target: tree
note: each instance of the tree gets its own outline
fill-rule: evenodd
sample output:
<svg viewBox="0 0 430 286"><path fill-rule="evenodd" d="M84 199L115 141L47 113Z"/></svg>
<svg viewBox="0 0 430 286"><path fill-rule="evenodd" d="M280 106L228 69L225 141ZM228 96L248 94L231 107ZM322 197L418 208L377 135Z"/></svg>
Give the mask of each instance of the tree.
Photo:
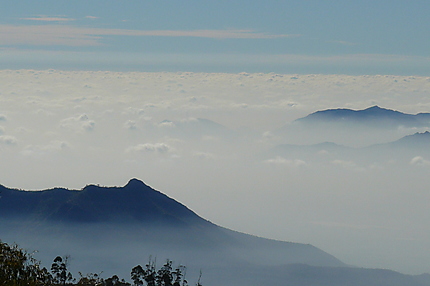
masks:
<svg viewBox="0 0 430 286"><path fill-rule="evenodd" d="M79 271L80 278L76 285L79 286L131 286L131 284L127 282L123 279L120 279L117 275L113 275L112 277L105 280L104 279L99 276L101 275L90 273L85 275L85 276L80 273Z"/></svg>
<svg viewBox="0 0 430 286"><path fill-rule="evenodd" d="M32 257L29 253L15 245L9 245L0 240L0 285L7 286L47 286L51 285L52 277L46 268L41 267L39 262Z"/></svg>
<svg viewBox="0 0 430 286"><path fill-rule="evenodd" d="M54 283L56 283L60 285L66 285L66 283L74 281L73 277L71 273L67 271L69 257L67 256L64 257L58 256L54 259L53 265L52 263L51 267L51 271L53 275L53 279Z"/></svg>
<svg viewBox="0 0 430 286"><path fill-rule="evenodd" d="M84 276L81 272L79 272L80 278L76 285L83 286L100 286L105 285L103 279L98 276L100 275L96 274L90 273Z"/></svg>
<svg viewBox="0 0 430 286"><path fill-rule="evenodd" d="M116 275L113 275L112 277L105 280L104 283L105 283L104 286L131 286L131 284L124 281L124 279L119 280L121 279Z"/></svg>
<svg viewBox="0 0 430 286"><path fill-rule="evenodd" d="M187 280L185 280L185 266L180 265L175 269L173 269L171 260L167 260L165 264L157 271L155 266L155 262L150 259L149 263L145 265L145 268L139 265L133 268L131 272L131 278L135 286L144 286L142 285L151 286L187 286L188 284Z"/></svg>

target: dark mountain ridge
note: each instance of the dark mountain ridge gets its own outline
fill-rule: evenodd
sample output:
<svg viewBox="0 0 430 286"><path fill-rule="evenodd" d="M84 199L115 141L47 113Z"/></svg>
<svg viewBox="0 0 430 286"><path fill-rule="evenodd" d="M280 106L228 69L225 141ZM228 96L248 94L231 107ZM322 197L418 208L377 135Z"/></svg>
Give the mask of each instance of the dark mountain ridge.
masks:
<svg viewBox="0 0 430 286"><path fill-rule="evenodd" d="M141 180L132 179L123 187L103 187L95 185L87 185L81 190L69 190L62 188L38 191L25 191L7 188L0 185L0 217L17 216L24 217L29 220L44 220L48 221L94 223L99 222L119 221L124 222L157 223L172 225L199 224L210 224L209 222L201 218L185 206L146 185Z"/></svg>
<svg viewBox="0 0 430 286"><path fill-rule="evenodd" d="M362 110L355 110L342 108L336 109L330 109L318 111L310 114L305 117L295 120L296 123L309 124L334 123L346 123L367 124L372 123L374 127L381 125L386 127L388 126L395 127L399 126L412 127L425 127L430 126L430 113L407 114L402 112L384 108L377 106L373 106Z"/></svg>

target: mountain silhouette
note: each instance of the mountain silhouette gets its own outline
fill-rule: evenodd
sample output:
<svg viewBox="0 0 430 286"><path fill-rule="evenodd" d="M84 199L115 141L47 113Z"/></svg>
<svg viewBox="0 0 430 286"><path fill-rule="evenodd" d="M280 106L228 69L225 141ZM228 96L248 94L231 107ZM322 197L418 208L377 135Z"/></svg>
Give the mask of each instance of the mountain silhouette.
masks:
<svg viewBox="0 0 430 286"><path fill-rule="evenodd" d="M430 113L419 113L414 115L401 112L376 106L373 106L366 109L361 110L343 109L345 108L323 110L312 113L302 118L295 120L296 123L307 124L336 123L343 123L370 124L376 127L376 126L395 127L399 126L412 127L419 127L430 126Z"/></svg>
<svg viewBox="0 0 430 286"><path fill-rule="evenodd" d="M13 216L20 216L30 220L69 222L84 222L89 223L114 221L130 223L132 222L165 224L169 225L210 224L183 205L146 185L141 180L131 179L124 187L103 187L95 185L87 185L81 190L69 190L61 188L39 191L21 191L0 186L0 215L4 217Z"/></svg>
<svg viewBox="0 0 430 286"><path fill-rule="evenodd" d="M69 190L62 188L56 188L39 191L23 191L0 186L0 219L17 220L23 223L20 232L32 235L42 232L46 229L52 230L51 225L58 225L56 233L67 232L69 228L84 225L103 225L120 229L125 233L131 229L141 241L150 244L170 247L177 245L219 249L228 248L246 249L250 250L246 255L258 257L260 252L273 252L273 257L289 263L294 262L307 263L313 265L343 266L345 264L328 254L313 246L297 243L283 242L266 239L244 234L218 226L202 218L182 204L160 192L148 186L138 179L131 179L124 187L106 187L94 185L87 185L81 190ZM173 231L174 236L165 234Z"/></svg>
<svg viewBox="0 0 430 286"><path fill-rule="evenodd" d="M311 245L267 239L226 229L202 218L182 204L136 179L131 179L124 187L107 187L89 184L80 190L69 190L62 187L39 191L26 191L8 188L0 185L0 240L16 242L27 249L36 249L45 255L37 258L46 261L64 253L72 255L74 265L92 271L109 273L127 277L131 268L142 263L152 254L161 257L177 259L192 269L204 269L204 285L256 285L284 285L286 281L292 281L298 285L372 285L389 286L396 279L412 286L430 285L425 277L405 275L392 271L351 268L333 256ZM190 272L191 276L199 276L196 272ZM355 281L361 275L361 281Z"/></svg>

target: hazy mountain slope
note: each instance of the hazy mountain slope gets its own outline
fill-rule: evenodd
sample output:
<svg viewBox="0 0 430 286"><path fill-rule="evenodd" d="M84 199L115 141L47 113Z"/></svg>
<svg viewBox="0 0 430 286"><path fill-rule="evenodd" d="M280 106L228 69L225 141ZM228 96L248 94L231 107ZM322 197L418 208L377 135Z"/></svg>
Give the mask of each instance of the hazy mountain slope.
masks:
<svg viewBox="0 0 430 286"><path fill-rule="evenodd" d="M329 142L319 143L321 144L304 145L284 144L278 145L261 154L258 159L268 161L280 158L291 160L304 160L304 162L332 162L335 160L349 160L364 163L373 163L396 159L406 160L409 161L416 156L430 156L430 132L426 131L421 133L417 132L411 135L405 136L395 141L378 144L373 144L365 147L355 148L344 146Z"/></svg>
<svg viewBox="0 0 430 286"><path fill-rule="evenodd" d="M261 154L259 157L264 160L272 159L278 157L286 158L293 160L301 160L312 161L322 159L332 158L339 157L344 157L356 151L355 148L348 147L331 142L325 142L323 143L307 145L285 144L281 144L276 146Z"/></svg>
<svg viewBox="0 0 430 286"><path fill-rule="evenodd" d="M405 136L393 142L388 143L386 144L394 148L398 147L403 148L407 148L422 149L429 150L430 144L430 131L426 131L422 133L418 132L414 133L415 134Z"/></svg>
<svg viewBox="0 0 430 286"><path fill-rule="evenodd" d="M412 275L405 275L394 271L383 269L350 268L340 267L318 267L301 264L291 264L272 267L250 267L246 269L242 269L233 267L221 277L218 277L219 285L225 285L232 286L237 285L232 281L240 281L242 285L275 285L298 286L407 286L426 286L430 285L429 280L422 279L421 275L416 276ZM236 279L239 272L241 279Z"/></svg>
<svg viewBox="0 0 430 286"><path fill-rule="evenodd" d="M200 217L183 205L146 185L137 179L132 179L123 187L105 187L90 185L78 191L55 188L50 190L26 192L0 186L0 227L1 239L7 242L16 242L30 251L37 250L36 257L48 264L55 256L68 254L72 256L71 271L103 272L107 276L116 274L129 280L130 269L138 264L144 264L151 255L162 261L166 258L174 259L176 263L186 264L189 268L188 277L198 277L198 270L203 269L203 281L205 286L218 285L348 285L377 285L381 286L406 285L417 286L430 285L424 276L417 277L405 275L391 271L350 268L334 257L311 245L266 239L222 228Z"/></svg>
<svg viewBox="0 0 430 286"><path fill-rule="evenodd" d="M310 245L275 241L235 232L218 226L200 217L180 203L153 189L136 179L132 179L123 187L105 187L90 185L79 191L75 190L68 191L60 188L48 190L27 192L1 187L0 210L0 218L20 221L24 226L19 232L36 236L44 231L58 233L76 240L73 233L69 233L69 229L85 225L87 233L92 231L91 226L99 233L109 232L109 228L118 229L122 234L133 233L132 240L145 242L147 244L173 247L177 245L184 247L204 247L214 249L227 249L241 259L259 259L268 263L307 263L313 265L323 265L338 266L344 264L330 255ZM267 252L274 253L269 259L263 257ZM94 234L102 239L106 235ZM56 229L52 230L51 225L56 225ZM173 237L165 233L174 233ZM101 230L99 226L107 226Z"/></svg>
<svg viewBox="0 0 430 286"><path fill-rule="evenodd" d="M379 144L395 140L402 136L418 131L423 132L430 127L430 113L409 114L389 109L374 106L361 110L344 109L346 108L320 110L286 124L273 132L278 138L278 142L299 145L310 145L322 142L334 142L341 145L357 147L363 147L375 144Z"/></svg>

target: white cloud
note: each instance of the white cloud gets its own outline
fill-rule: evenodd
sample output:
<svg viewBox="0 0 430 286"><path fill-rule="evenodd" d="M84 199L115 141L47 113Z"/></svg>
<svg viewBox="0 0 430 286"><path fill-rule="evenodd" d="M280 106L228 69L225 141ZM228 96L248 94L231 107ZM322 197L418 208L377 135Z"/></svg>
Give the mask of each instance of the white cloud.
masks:
<svg viewBox="0 0 430 286"><path fill-rule="evenodd" d="M125 109L124 113L129 114L137 115L139 116L144 115L145 112L144 109L141 108L129 107Z"/></svg>
<svg viewBox="0 0 430 286"><path fill-rule="evenodd" d="M131 130L135 130L137 129L136 122L133 120L129 120L124 123L124 128Z"/></svg>
<svg viewBox="0 0 430 286"><path fill-rule="evenodd" d="M421 166L430 166L430 161L426 160L422 157L421 156L417 156L413 158L409 161L410 165Z"/></svg>
<svg viewBox="0 0 430 286"><path fill-rule="evenodd" d="M95 122L91 120L90 121L86 121L86 122L82 124L82 128L88 131L92 131L93 130L95 126Z"/></svg>
<svg viewBox="0 0 430 286"><path fill-rule="evenodd" d="M61 120L60 125L61 128L70 129L70 130L79 131L92 131L95 127L95 123L94 121L89 119L89 118L86 114L82 114L75 117L71 117Z"/></svg>
<svg viewBox="0 0 430 286"><path fill-rule="evenodd" d="M299 167L306 166L307 164L305 161L298 159L291 160L283 158L283 157L278 156L274 158L263 161L268 164L283 165L291 167Z"/></svg>
<svg viewBox="0 0 430 286"><path fill-rule="evenodd" d="M172 148L168 145L164 143L153 143L155 144L149 143L145 143L143 144L139 144L135 146L131 147L130 147L125 151L128 152L133 152L152 153L157 153L164 154L172 151Z"/></svg>
<svg viewBox="0 0 430 286"><path fill-rule="evenodd" d="M266 139L270 139L274 137L274 136L273 132L269 131L265 131L262 135L262 137Z"/></svg>
<svg viewBox="0 0 430 286"><path fill-rule="evenodd" d="M196 123L200 121L198 119L193 117L188 117L190 118L184 118L180 120L180 122L185 123Z"/></svg>
<svg viewBox="0 0 430 286"><path fill-rule="evenodd" d="M216 155L212 154L214 153L202 152L194 152L192 155L192 156L202 160L211 160L216 159Z"/></svg>
<svg viewBox="0 0 430 286"><path fill-rule="evenodd" d="M16 145L18 141L14 136L6 135L1 135L0 138L0 143L7 145Z"/></svg>
<svg viewBox="0 0 430 286"><path fill-rule="evenodd" d="M0 121L7 121L7 117L5 115L1 114L0 115Z"/></svg>
<svg viewBox="0 0 430 286"><path fill-rule="evenodd" d="M44 145L29 145L24 148L21 152L22 155L27 156L41 156L52 153L56 153L65 150L70 149L70 145L68 142L59 140L54 140L49 143L50 144Z"/></svg>
<svg viewBox="0 0 430 286"><path fill-rule="evenodd" d="M157 125L162 128L166 127L168 128L172 128L176 126L174 122L166 120L163 121Z"/></svg>

